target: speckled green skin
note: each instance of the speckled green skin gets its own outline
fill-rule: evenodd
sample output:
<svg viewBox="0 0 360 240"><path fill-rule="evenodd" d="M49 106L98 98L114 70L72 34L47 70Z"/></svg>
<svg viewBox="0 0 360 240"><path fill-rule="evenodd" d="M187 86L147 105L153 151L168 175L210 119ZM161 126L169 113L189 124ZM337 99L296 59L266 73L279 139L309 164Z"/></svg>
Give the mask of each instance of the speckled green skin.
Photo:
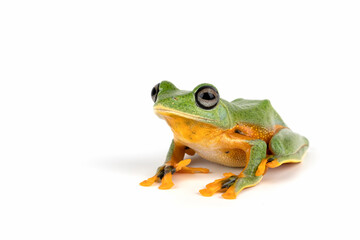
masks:
<svg viewBox="0 0 360 240"><path fill-rule="evenodd" d="M264 177L257 174L258 167L263 160L268 160L268 162L276 160L278 165L287 162L301 160L307 150L309 143L306 138L293 132L288 128L279 115L272 107L269 100L253 100L237 99L231 102L221 99L214 109L206 110L201 108L196 104L195 95L196 91L203 86L210 86L215 87L210 84L200 84L191 91L184 91L177 88L171 83L167 81L160 82L158 95L155 103L154 108L160 106L183 113L199 122L204 122L225 130L230 129L239 124L249 124L270 129L276 125L285 127L277 132L271 139L268 144L264 141L260 139L248 140L238 140L234 139L234 141L240 141L247 142L250 147L250 155L246 166L241 174L232 176L222 181L222 187L230 190L230 186L235 192L228 191L224 194L224 198L235 198L238 193L243 189L255 185ZM166 162L170 160L173 154L174 148L174 141L172 141L167 157ZM269 151L273 154L268 155Z"/></svg>
<svg viewBox="0 0 360 240"><path fill-rule="evenodd" d="M171 83L167 81L160 82L159 90L160 89L155 106L159 105L182 112L201 117L198 121L206 122L224 129L229 129L240 123L249 123L264 127L271 127L275 125L279 125L286 126L281 118L271 105L269 100L253 100L237 99L231 102L221 99L216 107L210 110L206 110L198 107L195 100L194 94L201 86L214 86L210 84L201 84L195 87L193 91L184 91L177 88Z"/></svg>

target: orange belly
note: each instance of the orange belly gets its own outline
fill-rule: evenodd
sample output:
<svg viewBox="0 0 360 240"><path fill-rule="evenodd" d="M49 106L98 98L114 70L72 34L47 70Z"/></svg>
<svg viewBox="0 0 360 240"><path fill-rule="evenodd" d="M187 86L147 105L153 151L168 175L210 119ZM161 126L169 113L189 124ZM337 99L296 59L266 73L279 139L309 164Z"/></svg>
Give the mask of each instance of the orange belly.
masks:
<svg viewBox="0 0 360 240"><path fill-rule="evenodd" d="M192 149L201 157L209 161L232 167L244 167L246 163L246 153L240 149L231 149L223 138L225 133L230 130L224 130L209 124L198 122L194 120L176 116L178 117L170 116L172 117L165 117L165 119L171 128L174 134L174 140Z"/></svg>
<svg viewBox="0 0 360 240"><path fill-rule="evenodd" d="M260 127L245 124L237 125L231 129L222 129L207 123L200 122L196 120L183 117L171 113L167 113L160 116L165 119L168 124L171 128L174 134L174 141L175 141L194 150L198 155L207 160L227 166L234 167L244 167L246 164L246 154L244 150L235 145L232 139L236 138L237 140L242 139L246 140L261 139L268 143L272 136L280 128L276 126L270 130ZM229 134L235 137L233 138L229 138Z"/></svg>

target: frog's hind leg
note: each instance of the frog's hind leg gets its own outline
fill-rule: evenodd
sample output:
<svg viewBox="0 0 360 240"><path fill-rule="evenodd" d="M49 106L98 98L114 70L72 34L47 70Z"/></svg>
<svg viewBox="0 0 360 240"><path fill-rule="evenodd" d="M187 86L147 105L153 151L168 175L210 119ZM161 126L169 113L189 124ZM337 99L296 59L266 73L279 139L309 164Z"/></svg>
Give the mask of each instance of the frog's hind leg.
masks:
<svg viewBox="0 0 360 240"><path fill-rule="evenodd" d="M296 163L301 162L307 150L309 145L309 141L304 137L298 134L293 132L289 129L286 128L281 130L273 136L269 143L269 148L273 155L268 158L266 164L267 167L274 168L279 166L285 163Z"/></svg>

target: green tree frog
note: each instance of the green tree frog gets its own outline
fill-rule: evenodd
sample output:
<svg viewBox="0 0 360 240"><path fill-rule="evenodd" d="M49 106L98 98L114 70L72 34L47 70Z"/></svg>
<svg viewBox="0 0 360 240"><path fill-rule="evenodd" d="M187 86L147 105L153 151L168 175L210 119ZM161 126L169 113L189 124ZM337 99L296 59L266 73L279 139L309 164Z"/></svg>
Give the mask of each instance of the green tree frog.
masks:
<svg viewBox="0 0 360 240"><path fill-rule="evenodd" d="M173 186L172 177L173 173L208 173L209 169L187 167L191 159L184 159L185 153L189 155L197 154L204 159L230 167L242 167L240 174L224 173L224 177L213 182L200 191L201 195L209 197L218 192L223 192L222 196L227 199L234 199L243 189L254 186L260 182L268 168L274 168L286 163L296 163L301 162L309 146L308 139L290 130L272 106L269 100L248 100L240 98L229 102L220 98L218 90L212 84L200 84L191 91L179 90L175 85L168 81L163 81L152 88L151 95L154 102L154 112L161 118L165 120L170 127L174 135L164 164L158 168L154 176L140 183L143 186L149 186L156 182L161 182L160 189L169 189Z"/></svg>

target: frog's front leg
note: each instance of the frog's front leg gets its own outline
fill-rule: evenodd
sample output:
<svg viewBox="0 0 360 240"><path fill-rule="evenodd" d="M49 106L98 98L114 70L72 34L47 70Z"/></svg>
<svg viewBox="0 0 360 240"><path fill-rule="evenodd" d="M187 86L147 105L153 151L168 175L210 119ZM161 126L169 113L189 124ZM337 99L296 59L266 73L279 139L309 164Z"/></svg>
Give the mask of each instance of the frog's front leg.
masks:
<svg viewBox="0 0 360 240"><path fill-rule="evenodd" d="M198 172L203 173L207 173L210 171L205 168L195 168L187 167L190 163L192 159L187 159L183 160L185 153L193 156L195 152L182 144L178 143L173 140L170 146L166 159L165 163L157 169L156 174L152 177L140 183L141 186L150 186L157 181L161 181L161 186L160 184L159 189L170 189L174 185L172 181L172 175L177 172L180 173L194 173Z"/></svg>
<svg viewBox="0 0 360 240"><path fill-rule="evenodd" d="M243 140L238 144L239 148L243 149L246 153L246 158L247 162L245 167L241 173L237 175L230 173L225 173L224 178L216 180L208 185L207 184L205 189L200 190L201 195L208 197L219 191L226 191L222 196L227 199L235 199L238 194L245 188L251 187L255 185L260 182L263 176L256 174L258 168L263 159L266 159L267 145L264 141L260 140Z"/></svg>

